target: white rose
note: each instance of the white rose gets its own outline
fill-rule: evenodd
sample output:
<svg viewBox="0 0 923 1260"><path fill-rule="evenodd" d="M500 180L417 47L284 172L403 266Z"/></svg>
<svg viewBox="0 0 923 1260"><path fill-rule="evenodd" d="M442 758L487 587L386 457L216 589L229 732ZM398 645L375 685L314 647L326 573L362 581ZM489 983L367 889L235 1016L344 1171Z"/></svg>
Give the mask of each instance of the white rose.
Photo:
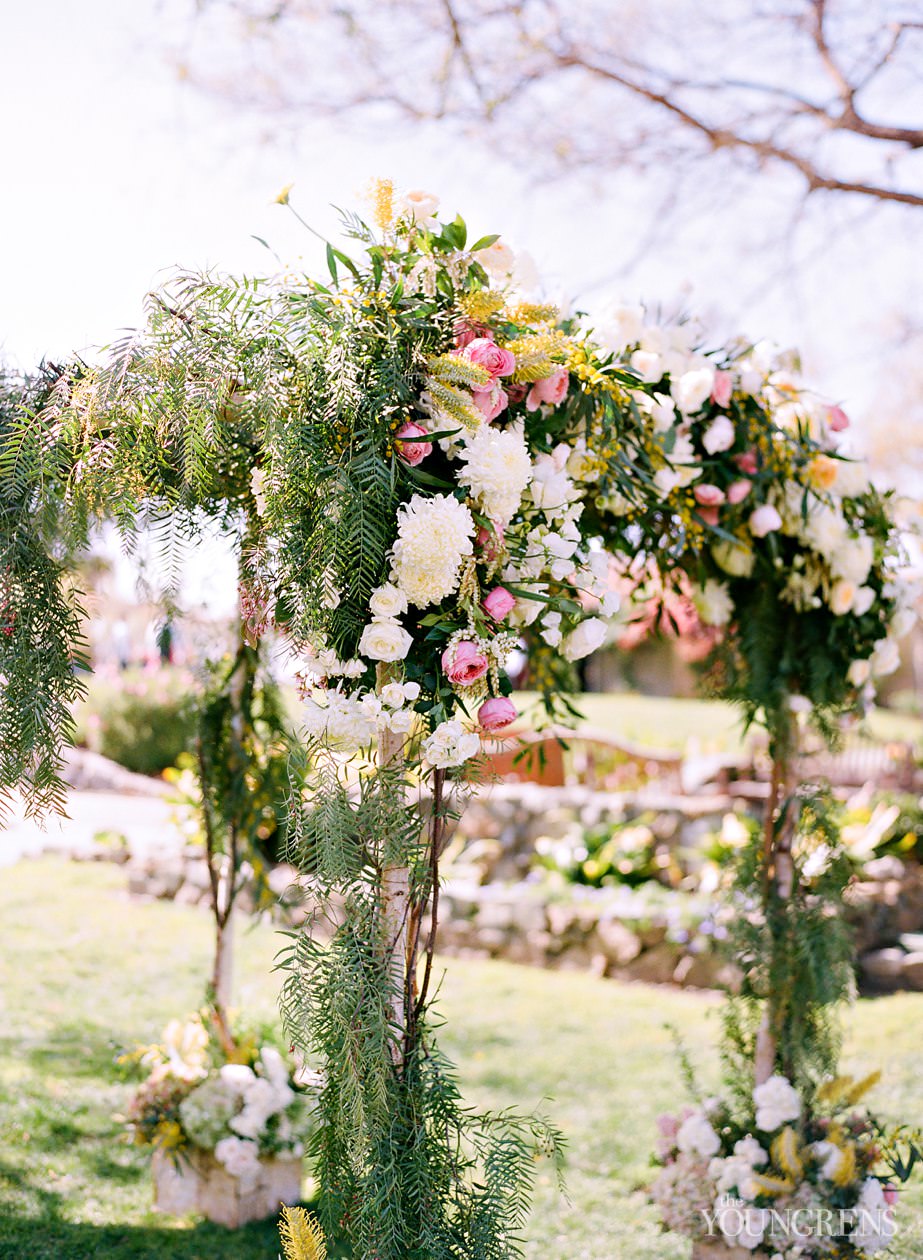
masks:
<svg viewBox="0 0 923 1260"><path fill-rule="evenodd" d="M776 1073L765 1082L755 1087L753 1097L756 1108L756 1127L764 1132L772 1132L786 1124L799 1118L801 1114L801 1098L788 1080Z"/></svg>
<svg viewBox="0 0 923 1260"><path fill-rule="evenodd" d="M782 524L782 519L776 508L770 504L762 504L751 513L748 524L751 532L755 537L761 538L781 528Z"/></svg>
<svg viewBox="0 0 923 1260"><path fill-rule="evenodd" d="M387 583L372 592L369 602L370 612L374 618L385 619L398 617L407 611L408 605L406 597L403 592L391 583Z"/></svg>
<svg viewBox="0 0 923 1260"><path fill-rule="evenodd" d="M604 313L596 329L597 339L602 346L617 355L628 347L639 343L643 334L645 310L641 305L616 305Z"/></svg>
<svg viewBox="0 0 923 1260"><path fill-rule="evenodd" d="M394 709L398 709L402 707L405 699L405 693L403 684L398 682L390 682L381 688L379 694L381 699L384 704Z"/></svg>
<svg viewBox="0 0 923 1260"><path fill-rule="evenodd" d="M593 617L583 621L568 635L563 644L562 652L566 659L573 661L584 658L599 649L605 641L607 634L607 627L605 622L599 618Z"/></svg>
<svg viewBox="0 0 923 1260"><path fill-rule="evenodd" d="M714 454L727 450L733 445L735 438L735 429L732 421L726 416L717 416L707 428L702 439L705 450L710 454Z"/></svg>
<svg viewBox="0 0 923 1260"><path fill-rule="evenodd" d="M409 733L415 722L415 715L413 710L405 709L391 711L384 719L384 724L392 733L401 735Z"/></svg>
<svg viewBox="0 0 923 1260"><path fill-rule="evenodd" d="M870 661L871 673L877 677L883 677L893 673L900 667L900 655L897 642L889 637L878 642L873 651Z"/></svg>
<svg viewBox="0 0 923 1260"><path fill-rule="evenodd" d="M411 217L416 224L422 223L428 225L438 209L440 202L439 197L419 189L406 191L400 199L399 205L401 210Z"/></svg>
<svg viewBox="0 0 923 1260"><path fill-rule="evenodd" d="M836 616L843 616L851 611L857 595L857 588L851 583L844 580L839 580L832 585L829 592L827 601L831 611Z"/></svg>
<svg viewBox="0 0 923 1260"><path fill-rule="evenodd" d="M733 613L733 601L726 584L714 579L707 579L704 586L693 593L692 599L701 620L705 625L722 626L729 622Z"/></svg>
<svg viewBox="0 0 923 1260"><path fill-rule="evenodd" d="M508 276L512 270L515 263L515 254L512 248L499 239L491 245L476 252L475 258L493 279L502 278Z"/></svg>
<svg viewBox="0 0 923 1260"><path fill-rule="evenodd" d="M866 586L859 586L856 591L851 610L854 615L861 616L870 610L874 603L876 598L876 594L873 588Z"/></svg>
<svg viewBox="0 0 923 1260"><path fill-rule="evenodd" d="M713 368L703 366L684 373L671 384L671 393L680 411L687 415L699 411L710 396L714 385L715 372Z"/></svg>
<svg viewBox="0 0 923 1260"><path fill-rule="evenodd" d="M677 420L675 404L669 395L655 393L652 398L649 411L655 432L662 433L669 431Z"/></svg>
<svg viewBox="0 0 923 1260"><path fill-rule="evenodd" d="M685 1120L678 1130L676 1141L678 1149L686 1153L692 1153L708 1157L715 1156L720 1149L720 1139L708 1119L700 1112L696 1112Z"/></svg>
<svg viewBox="0 0 923 1260"><path fill-rule="evenodd" d="M637 350L631 354L630 365L635 372L640 376L641 380L647 383L653 383L659 381L663 375L662 357L656 352L645 350Z"/></svg>
<svg viewBox="0 0 923 1260"><path fill-rule="evenodd" d="M847 675L847 679L851 685L857 688L861 688L869 679L871 675L871 665L869 659L857 659L851 663Z"/></svg>
<svg viewBox="0 0 923 1260"><path fill-rule="evenodd" d="M413 642L412 637L398 622L389 620L373 620L364 629L358 645L358 652L367 659L379 661L392 662L406 658Z"/></svg>
<svg viewBox="0 0 923 1260"><path fill-rule="evenodd" d="M733 543L729 541L722 541L713 545L711 550L713 558L720 569L731 576L736 577L750 577L755 563L755 557L752 549L741 543Z"/></svg>

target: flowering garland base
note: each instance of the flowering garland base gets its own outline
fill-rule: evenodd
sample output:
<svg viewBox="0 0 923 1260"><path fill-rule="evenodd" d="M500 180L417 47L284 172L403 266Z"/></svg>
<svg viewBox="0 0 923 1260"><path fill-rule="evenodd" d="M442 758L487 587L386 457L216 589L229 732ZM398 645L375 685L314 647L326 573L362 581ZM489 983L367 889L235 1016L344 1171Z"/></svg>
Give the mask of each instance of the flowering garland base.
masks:
<svg viewBox="0 0 923 1260"><path fill-rule="evenodd" d="M710 1241L694 1243L690 1260L750 1260L753 1253L742 1247L731 1247L722 1241Z"/></svg>
<svg viewBox="0 0 923 1260"><path fill-rule="evenodd" d="M198 1211L212 1222L233 1228L276 1215L282 1203L292 1205L299 1202L301 1195L302 1163L301 1158L274 1158L261 1160L256 1175L244 1178L231 1176L211 1152L195 1151L183 1156L179 1165L163 1151L155 1151L152 1160L155 1209L176 1216Z"/></svg>

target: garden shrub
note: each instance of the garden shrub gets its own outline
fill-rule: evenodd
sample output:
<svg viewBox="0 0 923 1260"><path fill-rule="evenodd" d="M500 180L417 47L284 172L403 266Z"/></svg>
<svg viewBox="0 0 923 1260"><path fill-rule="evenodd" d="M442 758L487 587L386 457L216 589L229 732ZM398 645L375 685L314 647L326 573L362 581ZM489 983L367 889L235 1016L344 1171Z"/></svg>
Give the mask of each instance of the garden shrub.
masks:
<svg viewBox="0 0 923 1260"><path fill-rule="evenodd" d="M98 729L98 745L102 754L129 770L145 775L157 775L176 763L181 754L192 747L195 733L194 688L192 676L186 671L164 669L153 672L141 672L123 675L122 687L101 694L96 702L95 725Z"/></svg>

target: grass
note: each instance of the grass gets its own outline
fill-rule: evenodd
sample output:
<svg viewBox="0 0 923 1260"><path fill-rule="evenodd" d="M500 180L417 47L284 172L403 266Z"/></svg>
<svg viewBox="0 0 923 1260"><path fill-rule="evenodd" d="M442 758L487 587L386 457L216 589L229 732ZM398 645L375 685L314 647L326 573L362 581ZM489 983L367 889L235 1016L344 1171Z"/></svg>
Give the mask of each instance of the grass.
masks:
<svg viewBox="0 0 923 1260"><path fill-rule="evenodd" d="M273 1222L232 1233L192 1219L173 1222L152 1212L147 1153L124 1143L115 1116L132 1088L120 1080L113 1061L120 1048L155 1038L167 1019L199 1004L209 948L208 919L198 909L129 901L118 868L41 860L6 869L0 893L0 1256L4 1260L142 1260L275 1260L278 1248ZM444 1045L460 1066L466 1095L476 1105L540 1107L563 1129L569 1141L568 1200L560 1198L546 1169L539 1168L535 1210L528 1228L527 1255L530 1260L677 1260L689 1253L682 1240L661 1234L643 1193L657 1112L684 1104L667 1024L676 1024L708 1082L715 1079L716 998L709 995L601 981L581 973L556 973L451 959L443 985ZM883 1066L886 1084L878 1090L878 1107L886 1116L920 1122L923 1099L919 1058L923 995L902 995L859 1004L849 1018L846 1067ZM271 970L279 937L263 925L241 933L238 949L238 1000L257 1016L273 1014L278 980ZM900 1260L923 1260L923 1192L914 1188L901 1212Z"/></svg>

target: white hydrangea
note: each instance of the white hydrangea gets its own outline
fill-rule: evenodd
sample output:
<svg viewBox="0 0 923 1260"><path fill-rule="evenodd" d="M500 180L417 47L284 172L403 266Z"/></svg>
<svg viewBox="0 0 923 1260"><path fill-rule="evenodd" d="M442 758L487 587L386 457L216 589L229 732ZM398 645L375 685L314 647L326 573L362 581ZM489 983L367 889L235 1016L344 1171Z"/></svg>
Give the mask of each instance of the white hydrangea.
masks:
<svg viewBox="0 0 923 1260"><path fill-rule="evenodd" d="M697 1154L707 1158L714 1156L720 1149L720 1139L706 1116L701 1112L695 1112L684 1120L677 1133L676 1144L680 1151Z"/></svg>
<svg viewBox="0 0 923 1260"><path fill-rule="evenodd" d="M466 731L461 722L453 719L440 724L423 743L422 752L426 761L435 768L448 768L460 766L480 751L480 739L476 732Z"/></svg>
<svg viewBox="0 0 923 1260"><path fill-rule="evenodd" d="M370 743L374 734L374 720L360 700L348 697L337 691L327 692L326 705L322 706L310 698L305 704L304 724L307 734L324 740L330 747L350 756Z"/></svg>
<svg viewBox="0 0 923 1260"><path fill-rule="evenodd" d="M785 1077L775 1074L754 1089L753 1098L756 1109L756 1127L763 1132L772 1132L786 1124L799 1118L801 1113L801 1100L796 1090Z"/></svg>
<svg viewBox="0 0 923 1260"><path fill-rule="evenodd" d="M451 496L438 495L431 498L415 495L398 511L398 534L393 551L393 579L412 605L422 607L439 602L457 589L462 562L473 553L474 521L469 508Z"/></svg>
<svg viewBox="0 0 923 1260"><path fill-rule="evenodd" d="M521 428L518 424L502 430L485 424L467 439L459 453L459 458L466 466L458 477L459 484L469 488L473 496L491 519L503 526L507 524L518 509L532 474L532 463Z"/></svg>
<svg viewBox="0 0 923 1260"><path fill-rule="evenodd" d="M259 1172L259 1145L254 1141L230 1135L218 1142L215 1148L215 1157L225 1168L229 1175L243 1181L255 1179Z"/></svg>
<svg viewBox="0 0 923 1260"><path fill-rule="evenodd" d="M714 579L707 579L703 587L696 590L693 594L692 599L701 620L705 625L718 626L726 625L730 621L734 607L733 601L726 584Z"/></svg>

